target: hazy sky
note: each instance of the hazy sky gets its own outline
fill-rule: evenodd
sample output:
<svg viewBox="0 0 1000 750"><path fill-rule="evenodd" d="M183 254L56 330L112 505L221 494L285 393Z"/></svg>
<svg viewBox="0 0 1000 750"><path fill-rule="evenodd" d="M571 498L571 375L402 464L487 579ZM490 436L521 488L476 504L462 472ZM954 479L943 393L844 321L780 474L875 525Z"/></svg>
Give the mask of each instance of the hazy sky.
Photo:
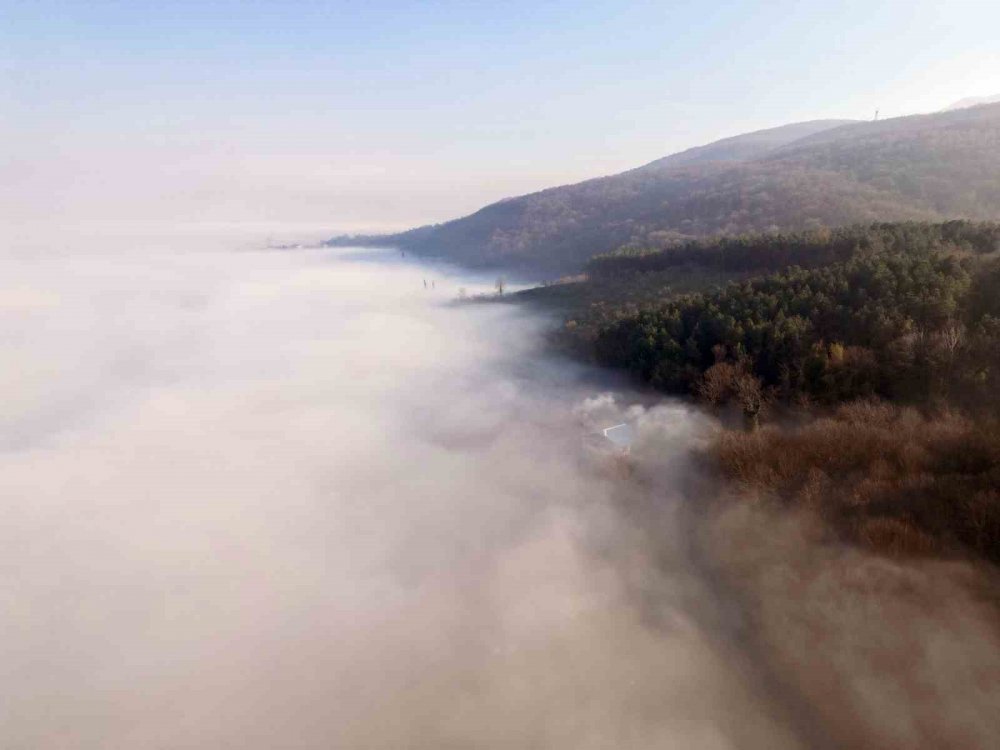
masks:
<svg viewBox="0 0 1000 750"><path fill-rule="evenodd" d="M454 217L500 197L627 168L714 138L797 120L831 117L870 118L877 107L886 116L939 109L962 97L1000 93L1000 5L993 0L872 0L733 2L388 2L122 1L0 0L0 211L17 223L121 222L302 224L330 230L404 226Z"/></svg>

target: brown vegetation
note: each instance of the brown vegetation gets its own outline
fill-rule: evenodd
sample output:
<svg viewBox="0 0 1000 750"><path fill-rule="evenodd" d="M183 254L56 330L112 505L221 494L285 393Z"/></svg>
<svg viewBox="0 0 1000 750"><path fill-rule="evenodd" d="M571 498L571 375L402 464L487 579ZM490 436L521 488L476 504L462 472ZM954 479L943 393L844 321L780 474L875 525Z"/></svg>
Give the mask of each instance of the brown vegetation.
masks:
<svg viewBox="0 0 1000 750"><path fill-rule="evenodd" d="M765 405L766 395L761 380L754 375L749 360L745 358L736 363L725 361L725 347L718 347L716 351L716 363L706 371L697 388L697 394L707 403L716 406L732 401L738 403L743 413L745 428L750 431L757 429L761 413Z"/></svg>
<svg viewBox="0 0 1000 750"><path fill-rule="evenodd" d="M890 556L969 553L1000 563L1000 425L948 413L925 416L915 410L869 401L845 404L830 416L792 427L769 425L755 432L724 431L713 447L714 456L726 477L738 483L747 496L814 509L845 538Z"/></svg>

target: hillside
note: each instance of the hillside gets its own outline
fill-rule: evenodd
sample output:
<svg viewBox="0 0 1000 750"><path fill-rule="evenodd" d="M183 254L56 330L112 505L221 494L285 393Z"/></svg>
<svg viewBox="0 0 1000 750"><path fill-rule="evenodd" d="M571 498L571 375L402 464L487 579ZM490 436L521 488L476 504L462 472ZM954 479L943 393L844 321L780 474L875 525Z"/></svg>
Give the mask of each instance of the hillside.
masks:
<svg viewBox="0 0 1000 750"><path fill-rule="evenodd" d="M506 267L549 276L577 270L592 256L625 245L662 246L681 240L712 235L802 229L886 220L937 220L954 217L987 220L1000 219L1000 103L947 112L866 123L819 122L798 124L729 139L661 159L630 171L498 202L458 220L382 237L335 238L332 244L389 243L470 265Z"/></svg>
<svg viewBox="0 0 1000 750"><path fill-rule="evenodd" d="M665 304L685 294L707 292L733 282L750 280L792 268L818 269L844 263L861 253L926 252L993 257L1000 253L1000 224L981 224L953 221L942 224L910 223L880 223L786 234L743 235L738 237L717 237L694 240L657 250L625 249L592 258L586 265L584 275L558 283L528 289L509 296L510 301L529 303L561 318L565 323L554 340L560 347L593 359L596 341L601 332L620 321Z"/></svg>
<svg viewBox="0 0 1000 750"><path fill-rule="evenodd" d="M732 426L715 437L705 457L728 481L734 497L815 511L839 538L888 555L973 556L1000 561L1000 224L954 221L943 223L886 223L798 233L701 240L657 251L621 251L591 260L586 281L542 287L510 296L563 313L564 324L552 338L578 355L630 372L636 380L661 391L695 397ZM735 427L740 411L745 429Z"/></svg>
<svg viewBox="0 0 1000 750"><path fill-rule="evenodd" d="M722 139L704 146L695 147L657 160L641 167L636 170L652 171L681 165L717 162L741 162L759 158L774 150L799 140L840 126L855 123L850 120L817 120L781 126Z"/></svg>
<svg viewBox="0 0 1000 750"><path fill-rule="evenodd" d="M947 111L979 106L987 104L1000 103L1000 94L982 97L968 97L958 101L946 108Z"/></svg>

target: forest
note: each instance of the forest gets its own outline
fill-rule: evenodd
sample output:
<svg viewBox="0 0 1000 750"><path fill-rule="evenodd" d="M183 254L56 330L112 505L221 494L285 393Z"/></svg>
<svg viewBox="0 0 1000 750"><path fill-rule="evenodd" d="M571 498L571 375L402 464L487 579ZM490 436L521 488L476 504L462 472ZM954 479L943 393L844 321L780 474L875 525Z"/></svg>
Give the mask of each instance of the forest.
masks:
<svg viewBox="0 0 1000 750"><path fill-rule="evenodd" d="M773 271L792 266L812 268L847 260L862 251L873 253L888 251L943 249L972 252L981 255L1000 250L1000 224L949 221L937 224L910 222L883 223L792 233L775 233L717 237L691 241L656 250L643 248L623 247L611 253L596 256L588 262L586 270L590 276L606 277L624 273L643 273L673 269L679 266L696 265L725 271Z"/></svg>
<svg viewBox="0 0 1000 750"><path fill-rule="evenodd" d="M973 226L957 222L947 225L875 225L867 233L856 229L833 234L822 246L834 262L814 268L798 266L711 292L686 296L637 313L602 329L595 340L595 355L601 363L628 369L643 381L669 392L695 393L728 367L747 371L779 400L829 403L874 396L909 402L972 400L979 404L999 384L983 355L999 345L1000 297L996 283L1000 263L993 258L1000 235L995 225ZM764 239L721 242L707 253L718 256L722 248L737 246L734 263L743 264L758 256L765 262L794 260L797 252L807 252L811 237L779 237L775 252L769 253ZM637 256L637 263L656 256Z"/></svg>
<svg viewBox="0 0 1000 750"><path fill-rule="evenodd" d="M890 554L973 554L1000 562L1000 224L953 221L942 223L885 223L799 233L734 237L692 242L661 250L627 249L594 259L589 266L590 300L568 308L559 339L603 365L623 369L655 390L692 397L721 414L737 415L741 424L723 433L710 452L713 464L745 494L818 510L843 537ZM677 293L667 280L673 275L702 281L699 291Z"/></svg>

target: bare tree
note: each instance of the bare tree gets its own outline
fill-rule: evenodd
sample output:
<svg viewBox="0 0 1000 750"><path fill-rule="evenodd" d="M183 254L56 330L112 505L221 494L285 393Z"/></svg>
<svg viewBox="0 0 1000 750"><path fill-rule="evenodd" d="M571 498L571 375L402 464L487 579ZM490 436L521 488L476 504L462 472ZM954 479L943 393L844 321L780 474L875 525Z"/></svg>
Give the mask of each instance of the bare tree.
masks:
<svg viewBox="0 0 1000 750"><path fill-rule="evenodd" d="M713 405L719 405L725 402L732 396L734 389L734 383L737 373L735 366L731 363L723 361L718 361L706 371L697 386L697 393L705 401Z"/></svg>
<svg viewBox="0 0 1000 750"><path fill-rule="evenodd" d="M734 390L743 412L745 429L751 433L759 427L760 414L764 406L765 396L762 381L747 370L741 370L734 379L733 384Z"/></svg>
<svg viewBox="0 0 1000 750"><path fill-rule="evenodd" d="M495 283L495 287L499 296L503 296L505 285L505 281L503 277L498 277Z"/></svg>
<svg viewBox="0 0 1000 750"><path fill-rule="evenodd" d="M766 394L762 381L754 375L749 362L745 357L736 363L722 360L723 351L715 351L717 362L706 370L696 387L697 394L707 403L718 406L733 400L738 402L742 410L746 429L752 432L759 426L760 415L766 402Z"/></svg>
<svg viewBox="0 0 1000 750"><path fill-rule="evenodd" d="M958 350L965 340L965 330L961 323L952 323L941 331L938 335L939 345L947 353L949 360L953 360Z"/></svg>

